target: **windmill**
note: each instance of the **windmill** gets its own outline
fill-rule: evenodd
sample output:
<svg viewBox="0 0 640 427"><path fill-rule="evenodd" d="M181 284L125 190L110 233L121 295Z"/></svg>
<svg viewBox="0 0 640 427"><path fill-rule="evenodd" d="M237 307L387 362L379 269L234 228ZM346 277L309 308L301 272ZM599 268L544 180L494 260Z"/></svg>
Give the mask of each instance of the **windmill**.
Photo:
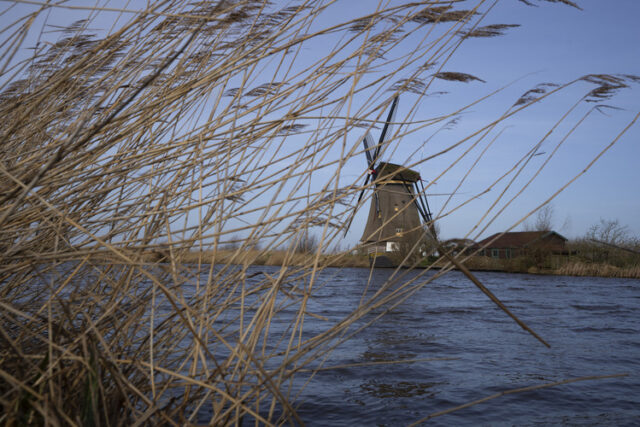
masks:
<svg viewBox="0 0 640 427"><path fill-rule="evenodd" d="M377 145L374 146L372 136L367 132L363 138L364 149L368 169L363 188L359 195L356 210L359 205L369 180L373 181L373 192L368 218L361 240L367 248L372 265L382 267L390 267L395 266L389 256L399 251L401 242L418 242L425 234L423 224L432 224L432 217L426 197L423 184L419 173L400 165L378 160L394 117L398 102L397 95L393 101ZM346 228L348 230L354 215L354 211Z"/></svg>
<svg viewBox="0 0 640 427"><path fill-rule="evenodd" d="M424 236L425 231L422 225L426 225L439 253L459 270L499 307L519 325L546 346L551 346L545 341L514 314L486 287L477 279L469 269L439 242L427 201L424 187L419 173L403 166L387 162L379 161L379 156L394 116L398 101L397 95L393 101L392 105L377 145L373 146L372 139L367 131L363 139L368 168L365 182L358 198L356 209L359 205L370 179L373 179L373 193L367 224L360 240L369 247L369 257L371 264L376 267L393 267L394 263L388 254L398 251L397 243L408 233L417 233L420 237ZM345 235L348 230L355 214L355 210L346 226Z"/></svg>

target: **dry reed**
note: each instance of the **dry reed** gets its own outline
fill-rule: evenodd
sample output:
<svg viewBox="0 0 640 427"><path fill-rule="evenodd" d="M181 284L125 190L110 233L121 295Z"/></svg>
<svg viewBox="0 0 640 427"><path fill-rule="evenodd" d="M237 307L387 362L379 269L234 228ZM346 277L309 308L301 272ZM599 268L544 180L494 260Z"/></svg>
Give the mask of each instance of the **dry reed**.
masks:
<svg viewBox="0 0 640 427"><path fill-rule="evenodd" d="M294 377L310 380L333 349L353 335L352 324L378 308L391 309L449 269L450 263L433 277L422 273L408 281L401 269L377 289L363 290L362 302L350 315L311 337L304 333L309 301L318 286L318 272L351 256L345 252L329 256L324 253L340 240L365 168L356 177L345 174L351 158L362 164L359 134L380 124L384 110L397 93L410 93L413 104L396 128L384 155L391 155L399 138L455 120L460 110L422 121L414 117L437 79L471 82L480 78L447 69L447 61L465 38L497 35L509 26L479 27L486 10L485 0L445 6L429 1L379 8L354 19L326 20L332 2L298 2L285 7L248 0L216 2L158 1L146 10L76 6L32 1L22 18L4 27L0 73L1 144L0 149L0 400L3 424L102 425L211 423L219 426L251 419L264 424L299 423ZM585 79L598 87L588 95L599 100L622 88L630 78L596 75L559 86L545 86L529 92L502 116L439 153L481 146L499 123L553 94ZM87 12L84 19L60 28L46 19L51 8ZM495 182L514 184L510 177L523 171L536 146ZM302 255L297 250L312 228L319 237L316 248ZM272 322L294 307L286 327L273 328ZM255 269L255 263L281 266L276 275ZM479 193L440 213L445 216L479 197ZM35 35L39 40L32 51L25 38ZM415 159L408 167L418 167L430 158ZM52 40L48 28L59 31Z"/></svg>
<svg viewBox="0 0 640 427"><path fill-rule="evenodd" d="M623 278L631 278L640 279L640 266L618 267L610 264L598 263L588 263L576 261L574 262L569 262L556 270L555 269L555 274L578 276L610 277Z"/></svg>

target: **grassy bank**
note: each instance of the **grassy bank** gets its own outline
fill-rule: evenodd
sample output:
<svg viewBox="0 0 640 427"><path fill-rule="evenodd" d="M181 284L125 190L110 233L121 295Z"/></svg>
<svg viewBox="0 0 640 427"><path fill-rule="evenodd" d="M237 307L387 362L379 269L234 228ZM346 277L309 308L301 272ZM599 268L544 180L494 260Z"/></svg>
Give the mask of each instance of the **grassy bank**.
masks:
<svg viewBox="0 0 640 427"><path fill-rule="evenodd" d="M308 252L305 253L282 250L273 250L265 251L253 249L240 251L236 250L223 249L216 251L191 251L185 252L179 255L179 260L183 263L193 264L202 263L241 264L248 262L253 265L279 266L288 265L303 266L312 264L316 262L316 254ZM366 256L346 254L320 254L317 258L318 265L325 267L369 267L369 263Z"/></svg>
<svg viewBox="0 0 640 427"><path fill-rule="evenodd" d="M582 276L626 278L636 278L640 279L640 265L617 266L603 262L589 262L578 259L574 257L560 256L551 256L545 259L541 262L535 259L525 257L507 260L494 259L487 257L473 256L464 263L469 268L476 271L496 271L514 273L521 273L555 275Z"/></svg>
<svg viewBox="0 0 640 427"><path fill-rule="evenodd" d="M566 264L554 271L554 274L577 276L617 277L618 278L631 278L640 279L640 266L620 267L608 264L598 263L586 263L578 261L573 261Z"/></svg>
<svg viewBox="0 0 640 427"><path fill-rule="evenodd" d="M475 256L465 260L465 266L474 271L496 271L500 272L554 275L585 276L621 278L640 278L640 265L618 266L602 262L588 262L579 260L575 257L559 256L550 256L541 262L533 258L524 257L507 260L496 259L480 256ZM244 251L242 259L238 257L238 252L234 250L220 250L218 251L190 251L180 254L179 262L190 263L241 263L246 259L252 260L251 264L272 266L293 265L300 266L312 264L315 260L315 254L307 253L292 253L282 250L266 251L254 250ZM369 268L369 263L367 255L339 254L321 254L318 258L318 265L325 267ZM418 266L424 268L435 262L434 268L444 267L447 263L445 259L432 259L421 262ZM150 254L149 258L158 260L157 255Z"/></svg>

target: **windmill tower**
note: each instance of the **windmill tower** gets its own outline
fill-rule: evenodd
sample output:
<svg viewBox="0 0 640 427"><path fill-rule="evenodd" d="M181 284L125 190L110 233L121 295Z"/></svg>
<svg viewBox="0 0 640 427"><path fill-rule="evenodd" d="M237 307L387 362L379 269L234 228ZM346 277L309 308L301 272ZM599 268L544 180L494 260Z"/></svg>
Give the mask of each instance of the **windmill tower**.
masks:
<svg viewBox="0 0 640 427"><path fill-rule="evenodd" d="M417 242L423 238L425 234L423 224L430 223L432 219L421 178L419 173L400 165L379 160L381 149L385 143L390 125L393 121L398 101L397 95L394 100L380 136L378 144L374 146L371 135L367 133L363 139L368 169L368 173L364 185L366 186L371 178L374 185L368 217L361 240L367 248L372 265L379 267L391 267L395 266L392 255L399 252L403 243L412 242ZM366 189L362 189L358 199L358 206Z"/></svg>

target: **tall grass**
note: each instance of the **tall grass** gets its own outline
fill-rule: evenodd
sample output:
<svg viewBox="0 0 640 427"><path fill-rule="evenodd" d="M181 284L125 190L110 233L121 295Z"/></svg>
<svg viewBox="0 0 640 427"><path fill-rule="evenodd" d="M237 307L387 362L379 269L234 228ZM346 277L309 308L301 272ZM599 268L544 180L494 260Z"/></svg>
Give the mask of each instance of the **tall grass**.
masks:
<svg viewBox="0 0 640 427"><path fill-rule="evenodd" d="M331 2L302 1L285 6L250 0L217 2L153 1L147 10L30 2L21 18L2 28L0 75L0 252L0 399L3 424L104 425L210 423L219 425L251 420L266 424L299 423L296 377L305 385L336 345L347 339L355 322L376 308L395 306L436 278L423 272L409 281L399 269L386 284L363 290L362 302L350 315L312 336L304 333L309 304L322 269L350 255L321 256L340 242L365 172L360 135L380 125L386 108L397 93L410 103L383 152L390 156L400 138L439 128L455 119L461 111L443 112L425 120L418 115L420 104L433 92L437 81L472 82L475 76L447 68L447 61L465 39L498 35L508 27L482 27L481 22L489 4L481 0L449 5L430 1L375 7L356 17L337 18ZM502 115L441 152L469 146L458 158L468 158L473 147L489 146L500 122L582 80L596 85L587 97L607 97L633 77L590 75L559 86L542 86L528 92ZM60 27L46 17L62 8L70 14L84 13L84 19ZM251 267L279 249L278 272L274 274ZM511 171L522 172L537 145L527 148ZM286 327L272 328L273 319L294 307ZM440 213L445 216L480 196L480 192ZM417 168L429 159L416 156L405 166ZM311 228L318 238L312 247L305 247ZM511 186L509 172L495 181Z"/></svg>

